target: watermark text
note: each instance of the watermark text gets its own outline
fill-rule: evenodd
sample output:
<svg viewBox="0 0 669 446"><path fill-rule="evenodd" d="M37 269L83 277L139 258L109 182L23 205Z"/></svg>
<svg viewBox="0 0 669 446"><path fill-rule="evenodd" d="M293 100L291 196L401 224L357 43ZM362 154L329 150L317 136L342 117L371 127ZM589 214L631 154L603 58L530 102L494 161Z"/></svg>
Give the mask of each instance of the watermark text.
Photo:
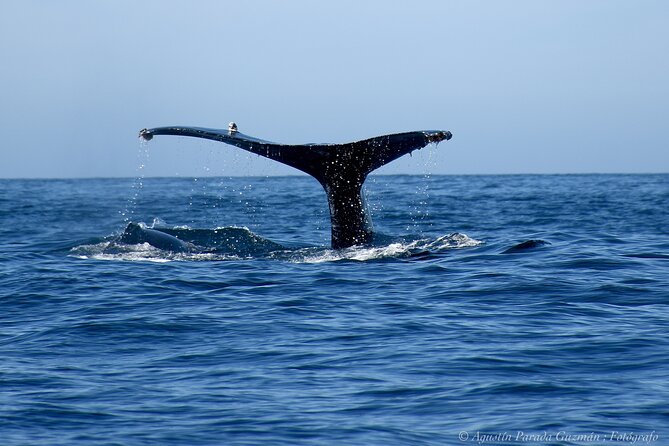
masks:
<svg viewBox="0 0 669 446"><path fill-rule="evenodd" d="M660 436L656 431L641 432L612 430L607 432L571 432L563 430L553 431L530 431L517 430L513 431L494 432L472 431L459 431L458 438L460 442L478 444L498 444L502 443L515 444L544 444L548 442L562 442L581 443L590 445L597 444L610 444L649 445L659 442Z"/></svg>

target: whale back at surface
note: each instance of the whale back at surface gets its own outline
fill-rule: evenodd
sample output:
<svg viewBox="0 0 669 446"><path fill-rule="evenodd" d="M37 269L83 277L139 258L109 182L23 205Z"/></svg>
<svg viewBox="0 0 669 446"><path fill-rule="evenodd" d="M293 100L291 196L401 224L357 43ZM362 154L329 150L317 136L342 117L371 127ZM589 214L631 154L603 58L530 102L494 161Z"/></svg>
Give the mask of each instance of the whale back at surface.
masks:
<svg viewBox="0 0 669 446"><path fill-rule="evenodd" d="M130 222L119 239L120 242L128 244L138 244L147 243L152 246L165 251L180 252L186 252L190 250L190 245L174 236L161 231L143 227L136 223Z"/></svg>

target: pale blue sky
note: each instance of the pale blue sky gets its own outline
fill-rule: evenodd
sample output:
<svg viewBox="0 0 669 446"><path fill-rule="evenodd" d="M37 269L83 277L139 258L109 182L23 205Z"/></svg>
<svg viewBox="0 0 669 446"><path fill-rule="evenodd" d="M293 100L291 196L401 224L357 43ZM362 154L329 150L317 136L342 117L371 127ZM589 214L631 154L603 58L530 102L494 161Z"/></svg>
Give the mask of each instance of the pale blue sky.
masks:
<svg viewBox="0 0 669 446"><path fill-rule="evenodd" d="M466 1L212 1L21 1L4 1L0 21L0 120L2 156L0 177L88 177L136 175L140 150L137 133L140 128L178 124L219 128L235 120L242 132L279 142L341 142L396 132L424 129L450 129L455 137L429 154L404 158L384 168L385 173L518 173L669 172L669 2L644 0ZM150 157L143 172L148 175L244 175L289 174L298 172L219 143L159 136L149 144Z"/></svg>

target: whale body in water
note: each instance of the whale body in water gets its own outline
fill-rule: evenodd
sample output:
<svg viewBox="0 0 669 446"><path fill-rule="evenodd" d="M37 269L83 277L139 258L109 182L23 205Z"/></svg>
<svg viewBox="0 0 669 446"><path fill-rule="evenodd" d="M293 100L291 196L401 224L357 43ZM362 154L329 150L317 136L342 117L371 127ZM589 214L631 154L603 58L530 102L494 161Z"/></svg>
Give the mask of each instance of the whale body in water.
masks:
<svg viewBox="0 0 669 446"><path fill-rule="evenodd" d="M187 252L191 250L192 245L174 236L158 230L145 227L131 221L126 227L124 231L117 240L126 244L140 244L147 243L152 246L165 251L178 252Z"/></svg>
<svg viewBox="0 0 669 446"><path fill-rule="evenodd" d="M385 135L354 142L339 144L305 144L295 145L275 143L246 135L238 131L236 124L230 123L228 129L218 129L178 126L142 129L139 136L147 141L158 135L170 135L200 138L223 142L261 156L269 158L295 168L312 176L320 183L326 192L329 206L331 223L331 244L333 249L340 249L356 245L364 245L372 242L374 236L371 226L371 221L366 212L361 193L362 186L369 173L402 156L429 144L451 139L452 135L450 131L437 130L417 131Z"/></svg>

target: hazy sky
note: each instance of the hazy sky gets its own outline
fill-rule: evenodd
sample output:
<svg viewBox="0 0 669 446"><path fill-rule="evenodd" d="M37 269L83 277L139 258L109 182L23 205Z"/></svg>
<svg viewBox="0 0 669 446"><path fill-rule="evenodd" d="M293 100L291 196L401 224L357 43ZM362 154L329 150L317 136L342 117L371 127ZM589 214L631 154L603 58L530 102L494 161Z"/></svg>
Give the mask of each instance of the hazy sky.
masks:
<svg viewBox="0 0 669 446"><path fill-rule="evenodd" d="M235 120L243 133L279 142L345 142L388 133L425 129L450 129L455 136L428 156L405 157L384 168L385 173L423 173L427 167L432 173L516 173L669 172L669 2L663 0L447 1L184 1L4 1L0 18L0 177L71 177L134 176L143 157L136 135L141 128L176 124L223 128ZM144 171L148 175L244 175L289 174L298 172L219 143L172 137L156 137L149 145L150 158Z"/></svg>

